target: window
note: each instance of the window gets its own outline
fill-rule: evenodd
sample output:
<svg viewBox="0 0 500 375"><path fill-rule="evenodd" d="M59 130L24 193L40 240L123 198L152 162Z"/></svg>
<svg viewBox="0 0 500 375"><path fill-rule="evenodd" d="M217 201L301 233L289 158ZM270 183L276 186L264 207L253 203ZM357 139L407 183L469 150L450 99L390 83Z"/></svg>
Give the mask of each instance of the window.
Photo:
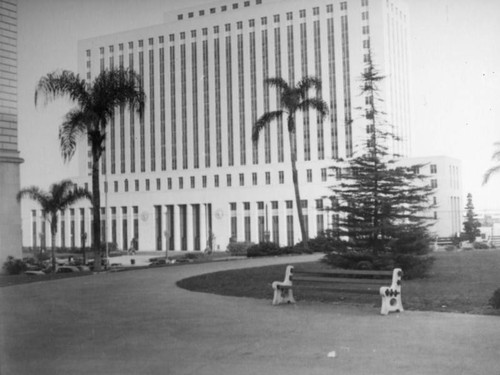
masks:
<svg viewBox="0 0 500 375"><path fill-rule="evenodd" d="M307 178L307 182L311 183L312 181L312 169L308 169L306 170Z"/></svg>
<svg viewBox="0 0 500 375"><path fill-rule="evenodd" d="M154 39L153 38L149 38L148 41L148 42L151 47L154 43Z"/></svg>
<svg viewBox="0 0 500 375"><path fill-rule="evenodd" d="M437 205L437 199L434 195L433 200L433 204L436 205Z"/></svg>
<svg viewBox="0 0 500 375"><path fill-rule="evenodd" d="M362 32L364 35L369 34L369 26L366 25L362 27Z"/></svg>
<svg viewBox="0 0 500 375"><path fill-rule="evenodd" d="M413 172L413 173L418 174L420 174L420 168L417 166L412 166L411 168Z"/></svg>
<svg viewBox="0 0 500 375"><path fill-rule="evenodd" d="M438 218L437 213L438 212L434 211L434 219L437 219Z"/></svg>
<svg viewBox="0 0 500 375"><path fill-rule="evenodd" d="M255 21L254 19L250 19L249 22L249 27L254 27L255 25Z"/></svg>
<svg viewBox="0 0 500 375"><path fill-rule="evenodd" d="M221 6L221 11L223 12L227 10L227 6L223 5L225 6Z"/></svg>
<svg viewBox="0 0 500 375"><path fill-rule="evenodd" d="M196 30L191 30L191 37L194 38L196 37Z"/></svg>
<svg viewBox="0 0 500 375"><path fill-rule="evenodd" d="M134 181L135 185L135 191L139 191L139 180L137 179Z"/></svg>
<svg viewBox="0 0 500 375"><path fill-rule="evenodd" d="M257 185L257 173L253 172L255 173L252 173L252 183L253 185Z"/></svg>
<svg viewBox="0 0 500 375"><path fill-rule="evenodd" d="M233 3L232 6L233 9L238 9L238 3Z"/></svg>
<svg viewBox="0 0 500 375"><path fill-rule="evenodd" d="M127 178L124 182L124 191L127 192L128 192L129 187L128 184L128 180Z"/></svg>
<svg viewBox="0 0 500 375"><path fill-rule="evenodd" d="M430 167L430 171L432 174L436 174L437 172L437 165L435 164L431 164Z"/></svg>
<svg viewBox="0 0 500 375"><path fill-rule="evenodd" d="M242 21L238 21L237 24L237 29L242 29L243 25Z"/></svg>
<svg viewBox="0 0 500 375"><path fill-rule="evenodd" d="M181 14L180 13L177 17L178 20L182 20L183 19L183 15Z"/></svg>
<svg viewBox="0 0 500 375"><path fill-rule="evenodd" d="M303 9L304 10L300 10L299 13L299 17L301 18L305 18L306 14L306 11Z"/></svg>
<svg viewBox="0 0 500 375"><path fill-rule="evenodd" d="M162 44L164 43L164 36L159 36L159 43ZM121 50L123 49L122 46L124 45L120 45L121 47L120 51Z"/></svg>
<svg viewBox="0 0 500 375"><path fill-rule="evenodd" d="M86 56L89 57L91 56L91 51L90 50L86 50Z"/></svg>
<svg viewBox="0 0 500 375"><path fill-rule="evenodd" d="M362 6L368 6L368 0L362 0L361 3Z"/></svg>
<svg viewBox="0 0 500 375"><path fill-rule="evenodd" d="M321 210L319 209L323 209L323 199L316 199L316 209Z"/></svg>
<svg viewBox="0 0 500 375"><path fill-rule="evenodd" d="M244 186L244 175L245 174L241 173L239 175L239 182L240 186Z"/></svg>
<svg viewBox="0 0 500 375"><path fill-rule="evenodd" d="M208 33L208 29L207 28L203 28L202 31L202 35L206 36Z"/></svg>
<svg viewBox="0 0 500 375"><path fill-rule="evenodd" d="M286 203L286 208L289 209L293 209L293 201L291 200L287 200Z"/></svg>
<svg viewBox="0 0 500 375"><path fill-rule="evenodd" d="M150 181L151 180L147 179L145 181L145 187L146 191L149 191L150 189Z"/></svg>
<svg viewBox="0 0 500 375"><path fill-rule="evenodd" d="M263 25L267 25L267 17L262 17L261 20L261 24Z"/></svg>
<svg viewBox="0 0 500 375"><path fill-rule="evenodd" d="M333 4L328 4L327 7L327 13L332 13L333 11Z"/></svg>
<svg viewBox="0 0 500 375"><path fill-rule="evenodd" d="M211 15L212 14L216 13L216 8L211 8L210 11Z"/></svg>
<svg viewBox="0 0 500 375"><path fill-rule="evenodd" d="M189 18L193 18L194 14L193 12L189 12L188 15Z"/></svg>
<svg viewBox="0 0 500 375"><path fill-rule="evenodd" d="M118 181L114 181L114 192L118 192Z"/></svg>
<svg viewBox="0 0 500 375"><path fill-rule="evenodd" d="M266 172L265 175L265 179L266 185L272 184L271 183L271 176L270 172Z"/></svg>
<svg viewBox="0 0 500 375"><path fill-rule="evenodd" d="M170 34L169 37L169 39L171 42L175 40L175 34ZM130 49L130 44L129 47Z"/></svg>
<svg viewBox="0 0 500 375"><path fill-rule="evenodd" d="M322 168L321 171L321 178L322 182L326 182L327 180L327 170L326 168Z"/></svg>
<svg viewBox="0 0 500 375"><path fill-rule="evenodd" d="M245 1L244 4L245 8L246 7L250 6L250 1Z"/></svg>
<svg viewBox="0 0 500 375"><path fill-rule="evenodd" d="M205 11L204 10L200 10L199 13L200 16L204 16L205 15Z"/></svg>
<svg viewBox="0 0 500 375"><path fill-rule="evenodd" d="M219 175L215 175L214 178L214 185L215 187L219 187Z"/></svg>
<svg viewBox="0 0 500 375"><path fill-rule="evenodd" d="M195 178L196 177L192 176L190 178L190 184L192 189L196 188L195 187Z"/></svg>
<svg viewBox="0 0 500 375"><path fill-rule="evenodd" d="M287 20L292 20L293 18L293 13L291 12L287 12L286 16Z"/></svg>
<svg viewBox="0 0 500 375"><path fill-rule="evenodd" d="M319 15L319 7L314 7L313 10L313 15Z"/></svg>
<svg viewBox="0 0 500 375"><path fill-rule="evenodd" d="M438 185L437 180L438 179L431 179L431 187L433 188L437 188Z"/></svg>
<svg viewBox="0 0 500 375"><path fill-rule="evenodd" d="M185 39L185 32L181 32L180 35L180 39L183 40Z"/></svg>
<svg viewBox="0 0 500 375"><path fill-rule="evenodd" d="M275 23L279 23L280 21L280 17L279 15L275 15L274 14L273 19Z"/></svg>
<svg viewBox="0 0 500 375"><path fill-rule="evenodd" d="M156 188L157 190L161 190L161 180L162 179L158 178L156 180Z"/></svg>
<svg viewBox="0 0 500 375"><path fill-rule="evenodd" d="M369 19L369 15L368 11L364 11L366 12L362 12L362 20L367 20Z"/></svg>
<svg viewBox="0 0 500 375"><path fill-rule="evenodd" d="M179 189L183 189L183 177L179 177Z"/></svg>
<svg viewBox="0 0 500 375"><path fill-rule="evenodd" d="M343 1L345 2L341 2L340 5L340 9L343 10L347 10L347 2Z"/></svg>
<svg viewBox="0 0 500 375"><path fill-rule="evenodd" d="M284 171L279 171L279 182L280 184L284 184Z"/></svg>
<svg viewBox="0 0 500 375"><path fill-rule="evenodd" d="M202 187L205 188L207 187L207 176L203 175L205 176L202 176Z"/></svg>
<svg viewBox="0 0 500 375"><path fill-rule="evenodd" d="M172 189L172 178L167 178L167 189L170 190Z"/></svg>
<svg viewBox="0 0 500 375"><path fill-rule="evenodd" d="M226 176L227 180L227 186L230 187L231 185L231 181L232 183L231 178L231 174L227 174Z"/></svg>
<svg viewBox="0 0 500 375"><path fill-rule="evenodd" d="M231 29L231 24L227 23L229 24L225 24L225 31L229 32Z"/></svg>
<svg viewBox="0 0 500 375"><path fill-rule="evenodd" d="M214 34L218 34L219 32L219 26L214 26L214 27L213 31L214 29Z"/></svg>
<svg viewBox="0 0 500 375"><path fill-rule="evenodd" d="M271 206L273 210L277 210L278 208L278 201L272 201L271 204Z"/></svg>
<svg viewBox="0 0 500 375"><path fill-rule="evenodd" d="M371 41L367 40L363 40L363 48L370 48L370 44L369 42Z"/></svg>

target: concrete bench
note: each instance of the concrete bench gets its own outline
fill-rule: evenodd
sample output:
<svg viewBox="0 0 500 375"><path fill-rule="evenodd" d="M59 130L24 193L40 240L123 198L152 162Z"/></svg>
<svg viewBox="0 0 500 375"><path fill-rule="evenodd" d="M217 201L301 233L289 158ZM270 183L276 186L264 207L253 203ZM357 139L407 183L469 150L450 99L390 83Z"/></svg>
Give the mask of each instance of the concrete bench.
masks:
<svg viewBox="0 0 500 375"><path fill-rule="evenodd" d="M381 296L382 301L381 310L381 314L386 315L390 312L404 312L401 297L402 269L397 268L392 271L345 270L338 269L332 270L310 271L296 271L292 265L286 267L285 277L283 281L276 281L271 284L274 291L273 305L288 303L295 303L293 292L293 288L307 288L322 289L334 292L370 294L376 294ZM391 282L390 286L384 286Z"/></svg>

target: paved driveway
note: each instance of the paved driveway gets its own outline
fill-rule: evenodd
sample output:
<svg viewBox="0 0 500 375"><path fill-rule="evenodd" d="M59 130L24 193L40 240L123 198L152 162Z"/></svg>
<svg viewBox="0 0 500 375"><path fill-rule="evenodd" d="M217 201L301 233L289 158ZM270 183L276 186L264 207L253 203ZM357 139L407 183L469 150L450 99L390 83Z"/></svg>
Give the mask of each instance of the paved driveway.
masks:
<svg viewBox="0 0 500 375"><path fill-rule="evenodd" d="M174 286L177 280L196 274L234 268L293 262L294 258L281 259L277 258L226 262L140 270L0 288L0 335L0 375L35 374L142 374L194 374L198 375L281 374L371 374L451 374L498 374L500 370L500 318L494 317L444 313L410 312L380 317L377 307L299 303L295 306L272 307L271 301L219 296L185 291ZM326 355L333 351L337 354L333 359Z"/></svg>

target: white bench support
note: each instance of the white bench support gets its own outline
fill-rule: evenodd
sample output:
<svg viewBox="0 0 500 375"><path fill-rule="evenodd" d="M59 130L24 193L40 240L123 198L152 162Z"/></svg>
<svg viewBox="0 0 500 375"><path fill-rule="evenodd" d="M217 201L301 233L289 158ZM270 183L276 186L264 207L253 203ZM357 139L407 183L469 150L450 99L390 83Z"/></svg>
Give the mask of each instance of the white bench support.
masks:
<svg viewBox="0 0 500 375"><path fill-rule="evenodd" d="M383 315L388 315L389 312L400 312L404 311L402 304L401 296L402 270L396 267L393 272L392 283L390 287L380 287L380 294L382 298L381 313Z"/></svg>
<svg viewBox="0 0 500 375"><path fill-rule="evenodd" d="M283 282L276 281L272 283L272 287L274 291L274 296L272 304L275 305L286 303L295 303L293 295L292 284L293 266L289 265L286 269L285 277Z"/></svg>

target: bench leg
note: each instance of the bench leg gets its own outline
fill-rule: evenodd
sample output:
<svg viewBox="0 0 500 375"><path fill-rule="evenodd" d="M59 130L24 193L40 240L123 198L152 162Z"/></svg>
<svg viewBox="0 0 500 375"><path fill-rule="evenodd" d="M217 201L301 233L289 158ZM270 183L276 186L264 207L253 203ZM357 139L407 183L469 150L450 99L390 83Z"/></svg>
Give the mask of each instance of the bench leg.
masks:
<svg viewBox="0 0 500 375"><path fill-rule="evenodd" d="M275 305L286 303L295 303L294 297L293 296L293 292L292 288L281 288L282 283L276 282L275 281L272 285L274 291L274 295L272 304Z"/></svg>
<svg viewBox="0 0 500 375"><path fill-rule="evenodd" d="M383 287L380 289L381 299L382 297L381 314L384 315L388 315L389 312L403 312L404 310L402 304L401 293L391 289L387 287Z"/></svg>

